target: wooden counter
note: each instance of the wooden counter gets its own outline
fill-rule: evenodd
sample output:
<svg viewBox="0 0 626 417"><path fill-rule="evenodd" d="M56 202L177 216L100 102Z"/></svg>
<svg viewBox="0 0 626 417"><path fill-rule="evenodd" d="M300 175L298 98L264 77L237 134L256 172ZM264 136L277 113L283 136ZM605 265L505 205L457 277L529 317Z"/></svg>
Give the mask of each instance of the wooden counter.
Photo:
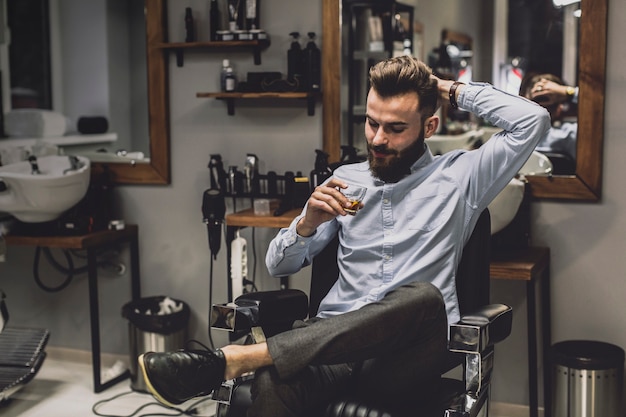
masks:
<svg viewBox="0 0 626 417"><path fill-rule="evenodd" d="M139 257L138 242L138 225L126 225L123 230L106 230L75 236L32 236L6 235L5 239L8 246L28 246L67 249L79 249L87 251L88 286L90 315L92 358L92 365L94 388L94 392L98 393L129 377L131 372L127 371L103 383L101 379L101 350L97 264L97 252L101 249L114 244L123 243L129 244L130 252L130 274L131 300L138 300L140 295Z"/></svg>

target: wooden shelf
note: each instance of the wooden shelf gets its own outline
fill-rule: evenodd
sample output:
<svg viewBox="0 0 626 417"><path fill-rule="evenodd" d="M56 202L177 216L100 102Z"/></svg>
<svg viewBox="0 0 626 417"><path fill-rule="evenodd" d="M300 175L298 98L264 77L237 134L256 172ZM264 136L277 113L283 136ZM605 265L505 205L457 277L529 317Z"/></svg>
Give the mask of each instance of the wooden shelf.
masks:
<svg viewBox="0 0 626 417"><path fill-rule="evenodd" d="M83 249L102 246L126 239L132 238L138 234L138 225L126 225L124 229L115 231L105 230L89 233L84 235L52 236L36 236L18 235L6 234L5 239L7 245L26 246L35 246L70 249Z"/></svg>
<svg viewBox="0 0 626 417"><path fill-rule="evenodd" d="M156 47L165 51L172 50L176 53L177 59L177 65L181 68L184 64L184 50L213 50L217 51L230 50L252 50L254 57L254 65L261 65L261 59L260 54L261 50L266 49L270 44L270 40L250 40L248 41L213 41L193 42L159 43Z"/></svg>
<svg viewBox="0 0 626 417"><path fill-rule="evenodd" d="M501 252L492 250L492 258L490 268L491 279L516 280L531 281L539 279L548 266L550 257L550 250L546 247L529 247L515 250L501 251Z"/></svg>
<svg viewBox="0 0 626 417"><path fill-rule="evenodd" d="M251 208L229 214L225 217L226 225L229 227L257 227L280 228L288 227L296 216L300 214L303 208L292 209L279 216L270 215L264 216L256 215L253 209ZM270 211L274 211L278 206L273 204Z"/></svg>
<svg viewBox="0 0 626 417"><path fill-rule="evenodd" d="M321 94L317 92L199 92L195 94L197 98L214 98L228 101L227 102L229 115L234 115L234 99L298 99L307 100L308 114L310 116L314 115L315 109L315 101Z"/></svg>

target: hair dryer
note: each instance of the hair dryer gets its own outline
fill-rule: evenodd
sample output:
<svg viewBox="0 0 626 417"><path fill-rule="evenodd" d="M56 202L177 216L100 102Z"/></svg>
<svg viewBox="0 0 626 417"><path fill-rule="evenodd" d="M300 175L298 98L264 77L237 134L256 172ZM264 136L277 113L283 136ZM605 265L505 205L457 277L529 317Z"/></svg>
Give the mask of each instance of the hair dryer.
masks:
<svg viewBox="0 0 626 417"><path fill-rule="evenodd" d="M221 225L224 219L226 209L225 204L225 200L222 192L219 189L211 188L204 191L202 205L203 220L207 227L210 252L215 260L221 244Z"/></svg>

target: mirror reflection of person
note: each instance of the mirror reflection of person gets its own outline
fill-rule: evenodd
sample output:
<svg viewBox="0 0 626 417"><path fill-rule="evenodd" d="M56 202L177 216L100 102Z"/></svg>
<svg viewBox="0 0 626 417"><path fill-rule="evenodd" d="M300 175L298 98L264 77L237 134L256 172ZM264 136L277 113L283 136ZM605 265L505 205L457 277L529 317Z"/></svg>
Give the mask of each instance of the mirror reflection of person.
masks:
<svg viewBox="0 0 626 417"><path fill-rule="evenodd" d="M265 261L271 275L278 277L291 275L304 267L335 237L339 237L337 282L322 301L316 317L294 323L290 330L268 337L265 342L246 345L228 345L218 349L144 353L138 361L150 392L161 402L174 405L217 389L223 381L253 371L252 405L247 412L248 417L293 417L307 415L340 393L355 390L356 394L405 409L412 403L426 399L437 391L442 362L447 354L448 323L456 323L460 316L454 276L464 248L481 213L517 173L551 125L546 109L519 96L507 94L486 83L465 84L436 78L428 66L413 57L403 56L382 61L370 69L365 128L369 160L336 168L331 178L315 188L302 211L287 228L281 229L269 245ZM441 103L472 112L503 130L476 150L458 150L434 157L424 140L435 133L440 121L435 112ZM355 217L346 214L349 203L341 191L353 184L368 187L365 197Z"/></svg>
<svg viewBox="0 0 626 417"><path fill-rule="evenodd" d="M560 78L552 74L545 73L528 76L522 83L520 90L521 95L536 102L546 108L550 114L552 121L552 127L549 133L539 144L536 150L540 152L563 154L574 162L576 157L577 122L569 115L574 114L571 110L576 108L578 101L578 87L569 86Z"/></svg>

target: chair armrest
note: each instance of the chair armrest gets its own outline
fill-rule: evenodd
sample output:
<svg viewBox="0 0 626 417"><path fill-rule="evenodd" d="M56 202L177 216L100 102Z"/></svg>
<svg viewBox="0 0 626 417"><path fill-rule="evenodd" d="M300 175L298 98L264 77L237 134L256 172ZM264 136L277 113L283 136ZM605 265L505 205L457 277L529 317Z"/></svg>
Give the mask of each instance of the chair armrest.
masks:
<svg viewBox="0 0 626 417"><path fill-rule="evenodd" d="M308 313L308 298L303 291L292 289L285 290L252 292L238 297L233 303L223 304L213 304L211 312L211 328L233 331L249 330L255 327L273 326L292 323L296 320L305 319Z"/></svg>
<svg viewBox="0 0 626 417"><path fill-rule="evenodd" d="M478 353L482 352L487 348L505 339L510 334L512 325L512 308L503 304L490 304L482 307L468 314L463 315L458 323L450 325L450 333L449 350L454 352L471 353Z"/></svg>

